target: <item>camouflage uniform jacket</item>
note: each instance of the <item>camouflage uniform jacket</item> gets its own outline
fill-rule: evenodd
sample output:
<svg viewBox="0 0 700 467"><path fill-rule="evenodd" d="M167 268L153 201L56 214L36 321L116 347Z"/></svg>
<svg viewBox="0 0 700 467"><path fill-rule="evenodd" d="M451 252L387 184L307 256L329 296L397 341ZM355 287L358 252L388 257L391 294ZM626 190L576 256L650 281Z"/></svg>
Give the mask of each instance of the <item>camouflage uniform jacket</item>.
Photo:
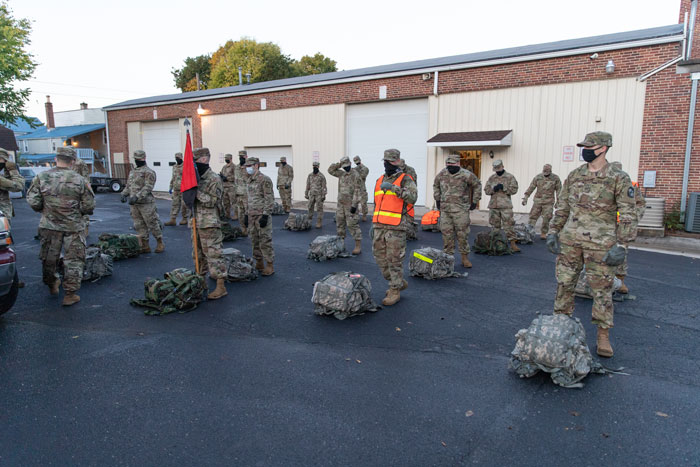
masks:
<svg viewBox="0 0 700 467"><path fill-rule="evenodd" d="M560 179L556 174L552 173L546 178L542 172L541 174L536 175L525 193L525 197L528 197L536 190L534 201L546 204L554 204L555 200L555 195L559 193L562 187Z"/></svg>
<svg viewBox="0 0 700 467"><path fill-rule="evenodd" d="M0 173L0 209L7 217L12 217L14 214L9 194L10 191L15 192L22 191L25 185L24 179L16 168L10 169L6 168L1 175Z"/></svg>
<svg viewBox="0 0 700 467"><path fill-rule="evenodd" d="M246 185L250 177L247 173L245 167L241 165L235 167L235 178L234 182L236 195L240 195L246 197L247 193Z"/></svg>
<svg viewBox="0 0 700 467"><path fill-rule="evenodd" d="M644 198L641 193L641 191L638 184L634 185L635 189L635 201L637 216L637 221L641 220L645 212L646 208L646 202Z"/></svg>
<svg viewBox="0 0 700 467"><path fill-rule="evenodd" d="M74 164L74 166L73 170L83 177L89 182L91 172L89 167L82 159L78 158Z"/></svg>
<svg viewBox="0 0 700 467"><path fill-rule="evenodd" d="M197 228L213 228L221 226L218 208L223 192L223 186L220 177L209 168L201 177L200 175L194 206L196 217Z"/></svg>
<svg viewBox="0 0 700 467"><path fill-rule="evenodd" d="M172 168L172 174L169 189L175 191L180 191L182 178L183 166L182 164L175 164Z"/></svg>
<svg viewBox="0 0 700 467"><path fill-rule="evenodd" d="M364 165L359 165L361 166L356 166L350 171L355 171L360 177L362 183L362 187L365 193L367 191L366 188L366 180L368 176L369 172L369 169Z"/></svg>
<svg viewBox="0 0 700 467"><path fill-rule="evenodd" d="M361 186L362 182L357 172L350 170L349 172L344 170L340 165L340 163L334 163L329 167L328 172L339 179L338 190L338 199L337 203L339 206L350 207L357 207L361 200Z"/></svg>
<svg viewBox="0 0 700 467"><path fill-rule="evenodd" d="M310 173L307 178L306 188L305 193L305 197L314 196L321 196L325 197L327 193L327 184L325 176L319 171L319 174Z"/></svg>
<svg viewBox="0 0 700 467"><path fill-rule="evenodd" d="M511 199L511 196L517 193L518 189L518 185L517 181L513 175L504 171L503 175L499 176L497 173L493 173L486 183L484 190L487 195L491 196L488 207L490 209L505 209L513 207ZM498 192L494 192L493 187L499 184L503 184L503 189Z"/></svg>
<svg viewBox="0 0 700 467"><path fill-rule="evenodd" d="M292 166L289 165L289 164L282 166L281 163L278 169L277 183L277 187L289 185L291 186L293 179L294 175Z"/></svg>
<svg viewBox="0 0 700 467"><path fill-rule="evenodd" d="M568 245L574 245L593 250L607 250L617 243L625 245L634 240L636 234L637 214L635 208L635 193L629 177L625 172L607 164L597 172L590 172L586 163L569 174L559 195L553 220L551 220L549 233L561 233L560 238L561 242ZM619 224L615 222L619 211Z"/></svg>
<svg viewBox="0 0 700 467"><path fill-rule="evenodd" d="M251 176L247 183L247 214L252 215L271 215L274 204L274 194L272 182L270 178L258 171L258 173Z"/></svg>
<svg viewBox="0 0 700 467"><path fill-rule="evenodd" d="M146 204L155 203L155 199L152 193L153 188L156 181L156 175L153 170L146 166L142 166L131 170L128 177L127 184L122 194L135 198L137 204Z"/></svg>
<svg viewBox="0 0 700 467"><path fill-rule="evenodd" d="M399 198L403 199L406 204L415 204L418 197L416 182L408 176L405 176L401 182L401 188L394 191ZM373 229L400 230L409 231L409 224L413 223L413 218L404 212L401 217L401 221L399 225L390 225L373 223ZM404 172L398 171L390 177L384 175L383 182L388 182L393 184Z"/></svg>
<svg viewBox="0 0 700 467"><path fill-rule="evenodd" d="M223 185L228 188L232 188L235 186L236 178L236 171L237 167L232 162L224 165L221 170L220 175L226 177L227 181L223 181Z"/></svg>
<svg viewBox="0 0 700 467"><path fill-rule="evenodd" d="M95 207L94 195L85 179L76 172L67 168L56 167L50 170L40 173L34 179L27 193L27 202L33 210L42 213L39 224L39 228L65 232L76 232L81 231L85 228L84 221L82 216L92 214Z"/></svg>
<svg viewBox="0 0 700 467"><path fill-rule="evenodd" d="M401 167L402 171L413 178L413 180L417 185L417 174L414 168L404 163Z"/></svg>
<svg viewBox="0 0 700 467"><path fill-rule="evenodd" d="M435 178L433 186L434 199L441 202L440 210L447 212L464 212L469 210L472 203L476 203L481 199L482 193L482 188L480 180L469 170L462 168L454 175L446 169L441 170Z"/></svg>

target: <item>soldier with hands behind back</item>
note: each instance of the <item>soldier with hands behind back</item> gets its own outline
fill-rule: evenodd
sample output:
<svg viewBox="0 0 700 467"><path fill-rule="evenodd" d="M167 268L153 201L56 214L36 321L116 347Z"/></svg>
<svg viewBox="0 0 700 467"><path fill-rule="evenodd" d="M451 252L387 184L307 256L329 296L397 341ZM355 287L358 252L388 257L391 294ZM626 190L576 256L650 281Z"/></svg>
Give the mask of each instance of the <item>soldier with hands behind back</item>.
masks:
<svg viewBox="0 0 700 467"><path fill-rule="evenodd" d="M305 197L308 201L308 218L311 223L315 211L318 213L317 219L316 228L321 228L323 219L324 203L327 192L327 184L325 176L319 170L320 162L313 162L313 167L312 172L308 175L306 184Z"/></svg>
<svg viewBox="0 0 700 467"><path fill-rule="evenodd" d="M178 214L181 210L182 214L182 218L179 225L187 225L189 216L190 216L189 209L182 199L181 187L183 167L183 156L181 152L177 152L175 155L175 164L172 168L172 174L168 192L171 194L171 203L170 220L163 225L175 227Z"/></svg>

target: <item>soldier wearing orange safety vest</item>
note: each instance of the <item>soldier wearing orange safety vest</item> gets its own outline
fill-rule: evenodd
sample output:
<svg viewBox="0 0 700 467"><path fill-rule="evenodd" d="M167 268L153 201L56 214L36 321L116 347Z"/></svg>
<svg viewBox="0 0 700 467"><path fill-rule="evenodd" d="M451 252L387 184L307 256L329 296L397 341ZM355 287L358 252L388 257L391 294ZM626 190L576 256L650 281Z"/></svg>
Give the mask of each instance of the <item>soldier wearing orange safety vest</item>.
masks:
<svg viewBox="0 0 700 467"><path fill-rule="evenodd" d="M402 172L400 168L400 151L396 149L386 149L383 154L385 173L376 182L374 192L374 210L371 236L374 257L385 279L389 282L389 288L381 304L388 306L393 305L400 300L400 291L406 289L408 284L403 277L403 261L405 257L406 243L406 234L409 224L413 222L414 212L413 204L417 201L417 189L416 184L412 177Z"/></svg>

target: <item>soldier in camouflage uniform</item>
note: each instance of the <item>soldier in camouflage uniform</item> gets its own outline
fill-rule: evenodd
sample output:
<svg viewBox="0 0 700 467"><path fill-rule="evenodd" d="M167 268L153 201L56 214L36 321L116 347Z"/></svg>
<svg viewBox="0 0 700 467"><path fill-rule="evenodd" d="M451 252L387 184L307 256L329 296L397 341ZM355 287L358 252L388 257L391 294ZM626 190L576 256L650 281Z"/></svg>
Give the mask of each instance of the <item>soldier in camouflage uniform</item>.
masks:
<svg viewBox="0 0 700 467"><path fill-rule="evenodd" d="M234 180L235 194L234 209L236 212L235 214L239 221L242 231L242 236L247 236L247 228L243 222L244 217L247 211L247 182L250 177L246 172L245 163L247 156L247 151L241 150L239 153L239 164L235 170L235 182Z"/></svg>
<svg viewBox="0 0 700 467"><path fill-rule="evenodd" d="M440 229L442 233L445 254L454 255L456 234L463 267L468 268L473 267L468 257L470 250L468 237L470 230L470 211L476 209L478 202L481 198L481 182L473 173L460 167L460 155L449 155L446 161L446 168L440 171L435 178L433 186L433 193L437 208L440 212Z"/></svg>
<svg viewBox="0 0 700 467"><path fill-rule="evenodd" d="M91 171L89 167L83 160L76 156L75 161L73 165L73 170L84 178L90 187L90 175ZM87 237L89 233L90 218L89 215L84 215L83 218L85 226L85 236Z"/></svg>
<svg viewBox="0 0 700 467"><path fill-rule="evenodd" d="M359 176L361 180L361 189L359 210L361 211L362 215L361 221L364 222L367 220L368 207L367 205L368 195L366 187L366 180L369 174L369 170L366 166L361 163L361 159L359 156L355 156L353 159L356 165L352 170L356 172Z"/></svg>
<svg viewBox="0 0 700 467"><path fill-rule="evenodd" d="M505 171L501 160L495 160L492 164L495 173L487 180L484 190L486 194L491 197L488 205L489 211L489 223L493 228L498 229L503 228L510 243L511 251L520 253L520 249L516 246L516 234L514 228L515 221L514 221L511 196L517 193L518 189L518 185L517 181L513 175Z"/></svg>
<svg viewBox="0 0 700 467"><path fill-rule="evenodd" d="M140 149L132 153L136 167L130 171L126 186L122 193L121 198L122 203L128 202L130 206L130 211L134 224L134 228L139 236L142 247L142 253L150 253L149 232L156 238L157 242L155 252L160 253L164 251L161 227L152 190L156 181L156 173L146 165L146 153Z"/></svg>
<svg viewBox="0 0 700 467"><path fill-rule="evenodd" d="M532 228L533 232L538 219L541 215L544 222L542 222L540 239L545 239L548 231L553 212L553 208L555 203L555 195L558 194L562 187L560 179L557 175L552 173L552 168L550 164L545 164L542 173L535 176L530 185L526 191L522 200L522 205L526 206L530 195L536 190L536 194L533 203L533 207L529 216L529 224Z"/></svg>
<svg viewBox="0 0 700 467"><path fill-rule="evenodd" d="M417 174L414 168L406 164L405 160L401 158L400 162L400 166L401 170L412 178L416 184L417 186Z"/></svg>
<svg viewBox="0 0 700 467"><path fill-rule="evenodd" d="M223 184L223 192L222 205L225 216L234 220L238 220L235 199L235 187L236 167L232 160L232 154L227 154L224 156L225 164L221 170L220 174ZM233 210L233 217L231 214L231 210Z"/></svg>
<svg viewBox="0 0 700 467"><path fill-rule="evenodd" d="M35 177L27 193L27 202L33 210L42 213L39 225L40 249L39 257L42 262L42 271L43 281L49 288L52 295L59 295L61 282L57 270L63 249L64 277L63 285L65 293L62 305L69 306L81 301L76 292L80 289L85 261L85 241L83 216L91 214L95 206L94 194L84 178L71 169L72 165L76 158L74 149L70 147L62 147L57 150L56 159L56 167L41 173Z"/></svg>
<svg viewBox="0 0 700 467"><path fill-rule="evenodd" d="M320 162L313 162L313 171L308 175L306 184L305 197L308 201L308 218L311 223L315 210L318 214L316 228L321 228L323 219L324 203L327 192L327 185L325 176L319 171Z"/></svg>
<svg viewBox="0 0 700 467"><path fill-rule="evenodd" d="M253 253L253 257L256 261L256 269L262 271L262 275L267 276L274 274L274 252L272 242L272 229L271 214L274 204L274 193L271 179L260 172L259 158L248 157L245 166L249 178L247 184L247 210L243 223L249 228Z"/></svg>
<svg viewBox="0 0 700 467"><path fill-rule="evenodd" d="M216 288L208 295L208 299L215 300L227 295L227 291L225 287L225 281L227 273L225 261L222 252L223 235L221 229L221 223L218 209L223 193L222 179L209 168L210 152L208 148L198 148L193 151L193 156L199 176L197 191L193 209L194 213L196 232L196 257L199 262L199 269L198 273L203 274L208 270L211 279L216 280ZM192 257L195 258L195 250Z"/></svg>
<svg viewBox="0 0 700 467"><path fill-rule="evenodd" d="M10 159L9 153L4 149L0 148L0 209L9 221L14 216L14 212L12 202L8 192L20 192L24 189L25 183L24 179L20 174L15 164Z"/></svg>
<svg viewBox="0 0 700 467"><path fill-rule="evenodd" d="M357 173L351 170L351 163L349 157L343 156L339 163L333 163L328 169L329 174L339 179L338 190L338 196L336 216L336 227L338 236L345 238L346 232L346 226L355 241L355 247L351 253L356 255L361 253L361 246L362 234L358 222L357 207L360 202L362 181Z"/></svg>
<svg viewBox="0 0 700 467"><path fill-rule="evenodd" d="M278 170L277 184L277 188L279 192L283 207L285 212L289 213L291 208L292 200L292 184L294 175L292 166L287 164L286 157L280 157L280 162Z"/></svg>
<svg viewBox="0 0 700 467"><path fill-rule="evenodd" d="M182 218L179 225L187 225L190 216L189 209L182 199L181 187L183 167L183 156L181 152L177 152L175 155L176 164L172 168L172 174L168 192L171 194L171 205L170 220L163 225L169 226L175 226L177 217L179 212L182 211Z"/></svg>
<svg viewBox="0 0 700 467"><path fill-rule="evenodd" d="M578 146L583 147L582 156L587 163L572 171L566 179L559 195L554 216L547 239L547 247L552 253L557 254L556 273L558 285L553 312L572 315L574 310L574 291L581 271L585 264L588 282L593 292L593 304L592 311L593 323L597 325L597 354L604 357L610 357L614 354L609 339L609 329L613 327L613 313L612 290L615 270L625 259L629 242L634 240L636 233L635 191L627 174L606 161L606 155L612 144L612 135L605 132L588 133ZM615 220L619 211L619 225Z"/></svg>
<svg viewBox="0 0 700 467"><path fill-rule="evenodd" d="M376 262L380 269L384 278L390 283L382 304L386 306L392 306L400 300L400 292L408 287L408 283L403 279L403 262L405 258L406 242L406 234L413 217L408 215L417 199L417 186L412 178L404 175L400 168L400 152L396 149L386 149L383 154L385 173L378 180L379 190L375 190L374 202L375 208L371 233L373 254ZM385 200L387 205L402 202L401 208L388 212L383 211ZM401 176L400 186L395 184ZM400 215L400 219L397 224L396 215Z"/></svg>

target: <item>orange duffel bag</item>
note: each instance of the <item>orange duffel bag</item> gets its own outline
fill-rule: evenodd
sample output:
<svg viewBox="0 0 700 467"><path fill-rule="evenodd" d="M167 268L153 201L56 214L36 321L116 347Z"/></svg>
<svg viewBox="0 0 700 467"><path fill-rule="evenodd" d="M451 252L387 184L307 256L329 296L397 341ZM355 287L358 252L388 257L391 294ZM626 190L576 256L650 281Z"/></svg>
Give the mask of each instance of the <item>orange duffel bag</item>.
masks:
<svg viewBox="0 0 700 467"><path fill-rule="evenodd" d="M422 216L421 221L421 226L422 230L427 231L432 231L436 232L440 231L439 222L440 215L440 211L436 210L431 210Z"/></svg>

